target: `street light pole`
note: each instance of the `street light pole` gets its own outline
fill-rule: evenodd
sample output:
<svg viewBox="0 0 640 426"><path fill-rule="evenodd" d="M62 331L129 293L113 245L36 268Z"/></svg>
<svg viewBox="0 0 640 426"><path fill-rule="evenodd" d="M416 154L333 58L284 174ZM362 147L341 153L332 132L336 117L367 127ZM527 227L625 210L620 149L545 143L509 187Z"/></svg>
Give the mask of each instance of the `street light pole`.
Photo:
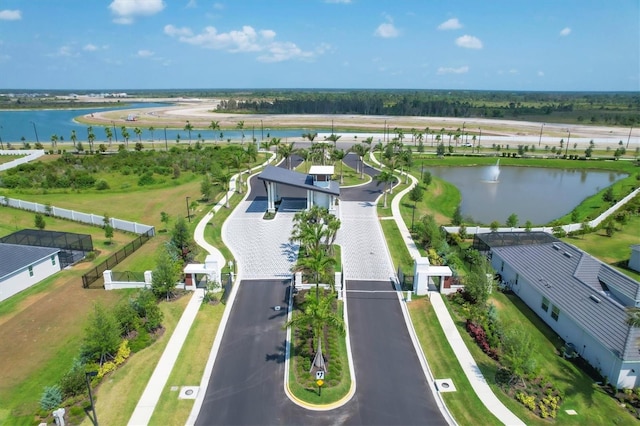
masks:
<svg viewBox="0 0 640 426"><path fill-rule="evenodd" d="M466 122L463 122L462 131L462 135L461 135L464 139L465 133L465 126ZM468 139L469 138L465 139L464 143L466 144Z"/></svg>
<svg viewBox="0 0 640 426"><path fill-rule="evenodd" d="M39 140L37 131L35 122L31 121L31 122L33 126L34 131L36 138L36 142L39 143Z"/></svg>
<svg viewBox="0 0 640 426"><path fill-rule="evenodd" d="M568 130L568 137L565 153L565 157L567 156L568 152L569 145L571 133L569 128Z"/></svg>
<svg viewBox="0 0 640 426"><path fill-rule="evenodd" d="M481 140L482 131L481 128L477 128L479 129L479 135L477 145L477 152L479 153L480 146Z"/></svg>
<svg viewBox="0 0 640 426"><path fill-rule="evenodd" d="M190 197L188 195L186 198L187 213L187 217L190 224L190 214L189 201Z"/></svg>
<svg viewBox="0 0 640 426"><path fill-rule="evenodd" d="M626 145L626 149L630 148L629 147L630 139L633 127L634 126L631 126L628 137L628 140ZM1 144L1 139L0 142ZM0 127L1 129L1 125Z"/></svg>
<svg viewBox="0 0 640 426"><path fill-rule="evenodd" d="M91 406L93 414L93 422L95 426L98 426L98 422L95 409L92 393L90 381L90 377L93 377L97 375L97 371L91 371L85 373L86 382L88 390L90 401Z"/></svg>
<svg viewBox="0 0 640 426"><path fill-rule="evenodd" d="M542 123L540 132L539 141L539 148L541 145L541 139L544 125L546 124Z"/></svg>

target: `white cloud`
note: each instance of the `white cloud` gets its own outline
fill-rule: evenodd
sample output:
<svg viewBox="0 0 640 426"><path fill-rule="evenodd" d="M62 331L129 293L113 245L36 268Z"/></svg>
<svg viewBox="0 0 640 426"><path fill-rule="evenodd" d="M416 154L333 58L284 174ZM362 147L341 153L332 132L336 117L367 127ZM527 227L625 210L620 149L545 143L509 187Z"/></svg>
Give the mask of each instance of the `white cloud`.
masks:
<svg viewBox="0 0 640 426"><path fill-rule="evenodd" d="M88 44L86 44L83 48L83 50L88 51L94 51L98 50L98 47L90 43Z"/></svg>
<svg viewBox="0 0 640 426"><path fill-rule="evenodd" d="M186 6L186 8L196 8L197 6L197 1L195 0L189 0Z"/></svg>
<svg viewBox="0 0 640 426"><path fill-rule="evenodd" d="M448 74L463 74L468 72L469 71L469 67L465 65L458 68L444 67L439 67L437 71L437 74L441 75Z"/></svg>
<svg viewBox="0 0 640 426"><path fill-rule="evenodd" d="M462 25L457 18L452 18L440 24L437 28L440 30L452 30L459 29L463 27Z"/></svg>
<svg viewBox="0 0 640 426"><path fill-rule="evenodd" d="M109 8L116 17L114 18L114 22L120 24L129 24L133 23L136 16L148 16L153 15L163 10L165 6L163 0L113 0L109 7Z"/></svg>
<svg viewBox="0 0 640 426"><path fill-rule="evenodd" d="M221 3L214 3L213 6L214 9L217 10L222 10L224 9L224 5Z"/></svg>
<svg viewBox="0 0 640 426"><path fill-rule="evenodd" d="M167 35L174 37L189 37L193 35L193 34L190 28L186 27L178 28L170 24L164 27L164 33Z"/></svg>
<svg viewBox="0 0 640 426"><path fill-rule="evenodd" d="M314 51L305 51L292 42L286 42L276 41L276 32L268 29L256 31L252 26L243 26L241 30L233 30L226 33L222 33L212 26L207 27L199 34L194 34L189 27L178 28L172 25L166 25L163 32L172 37L176 37L181 42L209 49L228 51L232 53L251 52L261 52L257 59L262 62L278 62L291 59L310 59L325 52L330 47L324 43Z"/></svg>
<svg viewBox="0 0 640 426"><path fill-rule="evenodd" d="M142 58L146 58L150 57L154 55L154 52L149 50L143 49L142 50L138 50L137 55L137 56Z"/></svg>
<svg viewBox="0 0 640 426"><path fill-rule="evenodd" d="M0 13L0 20L20 20L22 19L21 12L20 10L1 10Z"/></svg>
<svg viewBox="0 0 640 426"><path fill-rule="evenodd" d="M56 52L48 54L47 56L52 57L76 57L80 54L76 52L73 48L73 47L68 45L64 45L59 48Z"/></svg>
<svg viewBox="0 0 640 426"><path fill-rule="evenodd" d="M384 38L393 38L398 36L399 32L392 23L381 23L377 28L374 33L376 36Z"/></svg>
<svg viewBox="0 0 640 426"><path fill-rule="evenodd" d="M476 49L482 49L483 45L481 41L477 38L473 36L468 35L464 35L457 38L455 42L458 46L465 48Z"/></svg>
<svg viewBox="0 0 640 426"><path fill-rule="evenodd" d="M568 36L571 32L571 28L567 27L566 27L562 29L559 34L562 36Z"/></svg>
<svg viewBox="0 0 640 426"><path fill-rule="evenodd" d="M510 69L509 72L511 74L518 74L518 70L516 69Z"/></svg>
<svg viewBox="0 0 640 426"><path fill-rule="evenodd" d="M543 77L544 76L544 72L542 71L538 71L537 74L539 77Z"/></svg>

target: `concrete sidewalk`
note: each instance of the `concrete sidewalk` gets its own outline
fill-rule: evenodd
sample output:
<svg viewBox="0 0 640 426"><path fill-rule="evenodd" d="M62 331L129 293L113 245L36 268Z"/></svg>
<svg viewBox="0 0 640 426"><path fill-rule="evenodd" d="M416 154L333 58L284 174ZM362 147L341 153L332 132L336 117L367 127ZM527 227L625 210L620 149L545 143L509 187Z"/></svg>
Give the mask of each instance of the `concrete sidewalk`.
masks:
<svg viewBox="0 0 640 426"><path fill-rule="evenodd" d="M197 289L192 296L175 329L136 407L128 423L131 426L147 425L151 418L157 403L166 385L169 376L185 341L192 324L200 308L204 294L204 289Z"/></svg>
<svg viewBox="0 0 640 426"><path fill-rule="evenodd" d="M526 425L509 410L496 396L491 389L463 340L450 315L439 292L431 291L429 297L439 322L451 347L456 355L461 367L478 397L490 412L500 421L506 425ZM399 229L406 246L413 258L422 257L401 215L399 206L401 198L412 189L419 181L409 174L412 183L409 187L399 193L393 198L391 206L393 217ZM369 157L379 166L381 165L374 156Z"/></svg>

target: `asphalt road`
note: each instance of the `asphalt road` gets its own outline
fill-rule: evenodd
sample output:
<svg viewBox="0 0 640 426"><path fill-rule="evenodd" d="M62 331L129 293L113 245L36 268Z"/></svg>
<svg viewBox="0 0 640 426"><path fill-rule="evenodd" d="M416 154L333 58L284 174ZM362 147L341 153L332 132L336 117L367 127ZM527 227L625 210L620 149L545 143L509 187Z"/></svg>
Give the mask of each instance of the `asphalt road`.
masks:
<svg viewBox="0 0 640 426"><path fill-rule="evenodd" d="M286 308L278 312L272 308L277 305L286 306L288 283L284 281L242 281L237 296L196 424L207 425L445 425L426 382L406 329L396 294L391 292L374 293L369 290L392 290L391 282L347 282L348 290L368 290L369 292L348 292L348 304L351 338L357 384L356 394L345 406L326 412L309 411L295 405L286 396L283 389L285 331L281 329L286 317Z"/></svg>

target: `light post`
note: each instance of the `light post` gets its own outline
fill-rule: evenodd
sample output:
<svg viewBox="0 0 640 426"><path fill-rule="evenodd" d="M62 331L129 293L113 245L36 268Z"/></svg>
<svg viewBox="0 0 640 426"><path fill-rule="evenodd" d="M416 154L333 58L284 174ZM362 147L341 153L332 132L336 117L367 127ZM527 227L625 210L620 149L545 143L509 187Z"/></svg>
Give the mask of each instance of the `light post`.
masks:
<svg viewBox="0 0 640 426"><path fill-rule="evenodd" d="M96 376L98 372L96 371L88 371L90 372L85 372L85 374L86 382L90 400L90 402L93 414L93 425L98 426L98 422L96 414L95 407L92 394L91 386L90 382L90 378Z"/></svg>
<svg viewBox="0 0 640 426"><path fill-rule="evenodd" d="M113 128L113 132L116 140L116 144L118 144L118 139L115 123L113 120L111 121Z"/></svg>
<svg viewBox="0 0 640 426"><path fill-rule="evenodd" d="M190 211L189 202L190 198L188 195L186 198L187 215L187 217L190 224Z"/></svg>
<svg viewBox="0 0 640 426"><path fill-rule="evenodd" d="M481 139L482 132L481 128L477 128L479 129L479 135L477 145L477 151L479 154Z"/></svg>
<svg viewBox="0 0 640 426"><path fill-rule="evenodd" d="M542 122L539 138L539 148L541 145L541 140L543 129L545 124L543 123Z"/></svg>
<svg viewBox="0 0 640 426"><path fill-rule="evenodd" d="M566 146L565 155L565 159L568 153L568 151L570 139L571 134L570 129L566 130L568 131L568 138Z"/></svg>
<svg viewBox="0 0 640 426"><path fill-rule="evenodd" d="M36 138L36 142L39 143L39 140L37 131L35 122L31 121L31 123L33 126L34 131Z"/></svg>
<svg viewBox="0 0 640 426"><path fill-rule="evenodd" d="M465 126L466 122L463 122L462 129L462 136L464 139L465 133ZM466 144L468 140L468 138L466 138L464 142Z"/></svg>
<svg viewBox="0 0 640 426"><path fill-rule="evenodd" d="M627 143L626 145L626 149L630 148L629 147L630 139L633 127L632 125L629 132ZM0 143L1 145L1 141L0 139ZM0 127L1 129L1 125Z"/></svg>

